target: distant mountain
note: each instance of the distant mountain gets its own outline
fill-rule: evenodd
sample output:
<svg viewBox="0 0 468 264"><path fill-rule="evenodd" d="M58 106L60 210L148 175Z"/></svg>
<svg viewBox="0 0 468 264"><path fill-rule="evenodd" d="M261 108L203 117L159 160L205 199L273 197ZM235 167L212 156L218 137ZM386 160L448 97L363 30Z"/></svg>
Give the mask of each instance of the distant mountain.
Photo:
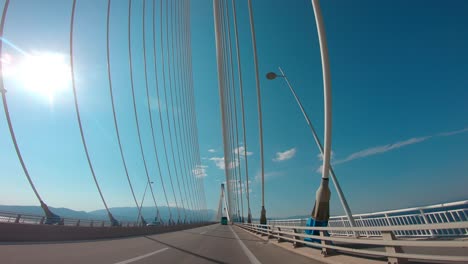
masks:
<svg viewBox="0 0 468 264"><path fill-rule="evenodd" d="M62 217L68 218L102 220L108 220L106 210L102 209L88 212L82 211L77 211L66 208L59 208L49 207L52 212ZM116 207L112 208L109 208L115 218L120 221L135 221L138 214L138 209L135 207ZM4 205L0 205L0 211L36 215L43 215L44 213L40 206L26 206ZM147 222L151 222L156 215L156 211L154 207L142 207L142 214ZM169 207L159 207L161 217L165 220L169 218ZM213 220L217 213L213 210L207 210L209 220ZM170 207L174 221L177 221L177 208L173 207ZM181 219L183 220L183 209L180 208ZM186 213L189 215L191 211L186 209Z"/></svg>
<svg viewBox="0 0 468 264"><path fill-rule="evenodd" d="M309 215L300 215L298 216L281 217L274 217L269 220L275 220L279 219L283 220L290 219L304 219L312 217Z"/></svg>
<svg viewBox="0 0 468 264"><path fill-rule="evenodd" d="M11 212L24 214L39 215L43 215L44 213L41 207L39 206L26 206L4 205L0 205L0 211L7 212ZM59 208L49 207L50 210L54 213L62 217L70 218L87 219L92 219L92 215L89 215L87 212L83 211L77 211L66 208ZM102 220L100 219L95 219L98 220Z"/></svg>
<svg viewBox="0 0 468 264"><path fill-rule="evenodd" d="M109 208L115 218L121 221L135 221L138 214L138 209L135 207L116 207L112 208ZM169 219L170 210L173 218L176 222L178 214L176 207L170 207L160 206L159 208L160 214L163 220ZM156 215L156 211L155 207L143 207L141 212L144 217L146 221L151 222ZM97 217L107 217L107 213L105 209L101 209L93 211L87 213ZM209 221L215 218L216 214L215 210L207 210ZM184 217L184 210L181 208L179 208L181 217L182 221ZM187 216L191 215L191 210L186 209Z"/></svg>

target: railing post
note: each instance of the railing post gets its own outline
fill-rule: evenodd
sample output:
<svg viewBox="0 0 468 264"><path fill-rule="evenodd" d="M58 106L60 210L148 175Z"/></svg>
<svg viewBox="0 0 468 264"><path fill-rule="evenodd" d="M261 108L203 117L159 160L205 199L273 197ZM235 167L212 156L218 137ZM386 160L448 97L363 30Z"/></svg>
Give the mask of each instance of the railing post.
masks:
<svg viewBox="0 0 468 264"><path fill-rule="evenodd" d="M281 229L282 228L278 227L277 226L278 232L277 242L279 243L285 241L279 236L283 235L281 233Z"/></svg>
<svg viewBox="0 0 468 264"><path fill-rule="evenodd" d="M395 236L392 231L382 231L382 236L383 240L388 241L397 240ZM391 254L398 253L403 253L403 252L400 246L385 246L385 249L386 253L393 253ZM400 258L394 257L387 257L388 263L389 264L399 264L407 262L407 259Z"/></svg>
<svg viewBox="0 0 468 264"><path fill-rule="evenodd" d="M14 223L19 223L21 216L21 214L18 214L16 218Z"/></svg>
<svg viewBox="0 0 468 264"><path fill-rule="evenodd" d="M78 219L76 223L76 226L80 226L80 219Z"/></svg>
<svg viewBox="0 0 468 264"><path fill-rule="evenodd" d="M358 217L360 218L362 227L366 227L366 225L364 219L363 220L362 216ZM366 237L367 237L371 236L369 235L369 231L365 231L366 233Z"/></svg>
<svg viewBox="0 0 468 264"><path fill-rule="evenodd" d="M465 212L466 209L463 209L461 212L463 213L465 221L467 221L468 220L468 216ZM465 234L468 235L468 228L465 229Z"/></svg>
<svg viewBox="0 0 468 264"><path fill-rule="evenodd" d="M392 224L389 218L387 213L384 214L387 224L389 225L387 226L392 226Z"/></svg>
<svg viewBox="0 0 468 264"><path fill-rule="evenodd" d="M268 239L272 238L272 228L269 226L267 226L267 234L268 232L267 237Z"/></svg>
<svg viewBox="0 0 468 264"><path fill-rule="evenodd" d="M91 219L90 226L91 227L93 227L94 223L93 219L92 221Z"/></svg>
<svg viewBox="0 0 468 264"><path fill-rule="evenodd" d="M44 216L43 216L40 221L41 226L43 223L44 225L45 217Z"/></svg>
<svg viewBox="0 0 468 264"><path fill-rule="evenodd" d="M294 237L292 237L296 240L293 241L293 247L295 248L303 246L303 243L296 241L297 240L302 240L302 237L294 235ZM300 233L295 227L293 230L295 234L296 234Z"/></svg>
<svg viewBox="0 0 468 264"><path fill-rule="evenodd" d="M429 221L427 217L424 213L423 209L420 209L419 211L423 219L425 224L429 224ZM434 234L432 230L428 230L430 235L432 236L430 237L434 236Z"/></svg>
<svg viewBox="0 0 468 264"><path fill-rule="evenodd" d="M341 222L343 227L348 227L348 221L349 220L345 219L345 217L341 217ZM353 232L346 231L345 230L346 236L352 236L353 234ZM333 231L329 232L333 235L335 232ZM335 233L338 234L340 234L340 232ZM330 223L329 221L329 225L330 227Z"/></svg>
<svg viewBox="0 0 468 264"><path fill-rule="evenodd" d="M324 246L332 244L329 242L331 241L321 239L321 246L322 244L321 253L322 257L327 257L332 251L332 249L328 249L328 248ZM323 230L319 231L320 235L321 238L325 237L325 232L327 231L321 231Z"/></svg>
<svg viewBox="0 0 468 264"><path fill-rule="evenodd" d="M105 223L105 221L102 221L101 226L102 227L104 227Z"/></svg>
<svg viewBox="0 0 468 264"><path fill-rule="evenodd" d="M262 237L266 235L268 235L264 233L267 232L268 234L268 227L264 225L262 225L260 231L261 229L260 236Z"/></svg>

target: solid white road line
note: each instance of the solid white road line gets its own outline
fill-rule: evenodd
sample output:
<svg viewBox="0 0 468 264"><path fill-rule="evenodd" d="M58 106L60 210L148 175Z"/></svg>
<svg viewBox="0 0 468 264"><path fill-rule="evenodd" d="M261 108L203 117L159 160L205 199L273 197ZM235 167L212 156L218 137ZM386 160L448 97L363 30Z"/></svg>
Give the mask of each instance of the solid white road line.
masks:
<svg viewBox="0 0 468 264"><path fill-rule="evenodd" d="M134 258L119 262L115 263L116 264L126 264L137 261L141 259L146 258L155 254L161 253L162 252L168 249L167 247L144 255L139 256Z"/></svg>
<svg viewBox="0 0 468 264"><path fill-rule="evenodd" d="M261 263L253 254L245 245L240 239L238 236L234 231L230 225L229 227L230 229L233 233L236 239L240 245L242 249L250 261L251 264L261 264Z"/></svg>

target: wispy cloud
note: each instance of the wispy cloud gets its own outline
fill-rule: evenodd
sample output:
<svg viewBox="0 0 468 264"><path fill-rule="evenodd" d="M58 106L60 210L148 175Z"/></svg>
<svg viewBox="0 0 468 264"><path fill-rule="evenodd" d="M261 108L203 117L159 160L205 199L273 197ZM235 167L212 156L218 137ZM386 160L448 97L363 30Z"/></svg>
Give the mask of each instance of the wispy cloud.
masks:
<svg viewBox="0 0 468 264"><path fill-rule="evenodd" d="M222 170L226 169L225 168L225 162L224 157L213 157L209 159L209 160L213 161L218 168ZM235 167L239 166L239 161L236 159L233 160L229 162L228 160L228 168L231 169L235 168Z"/></svg>
<svg viewBox="0 0 468 264"><path fill-rule="evenodd" d="M242 189L242 194L245 194L247 189L247 185L244 180L241 185L238 181L237 183L237 185L235 180L230 180L229 182L232 190L235 192L237 189L237 193L240 194ZM249 193L252 193L251 185L252 183L249 179ZM221 182L225 185L226 190L227 190L227 186L226 181Z"/></svg>
<svg viewBox="0 0 468 264"><path fill-rule="evenodd" d="M247 189L247 185L245 181L243 181L242 184L238 184L238 194L245 194ZM251 181L249 179L249 188L248 192L251 193L252 193L252 190L250 186L251 185Z"/></svg>
<svg viewBox="0 0 468 264"><path fill-rule="evenodd" d="M154 111L161 111L161 112L166 110L166 106L162 101L157 98L153 96L151 96L149 100L150 100L150 109Z"/></svg>
<svg viewBox="0 0 468 264"><path fill-rule="evenodd" d="M316 172L322 174L323 166L323 164L319 166L316 170ZM319 153L318 152L317 157L319 161L323 161L323 157L322 153ZM331 162L333 162L334 161L335 153L333 150L331 153Z"/></svg>
<svg viewBox="0 0 468 264"><path fill-rule="evenodd" d="M209 166L201 165L196 165L194 169L192 169L192 171L194 174L196 178L202 178L208 176L206 172L206 168Z"/></svg>
<svg viewBox="0 0 468 264"><path fill-rule="evenodd" d="M390 144L373 147L368 148L351 154L346 157L346 158L333 162L334 165L345 163L354 160L363 158L388 152L397 149L426 141L434 138L451 136L459 134L468 132L468 127L458 130L440 133L430 136L416 137ZM317 172L321 172L321 167L317 168Z"/></svg>
<svg viewBox="0 0 468 264"><path fill-rule="evenodd" d="M265 175L264 173L265 180L270 179L274 177L281 176L285 174L283 171L273 171L269 172L265 172ZM259 170L255 176L255 180L258 182L262 181L261 180L261 173Z"/></svg>
<svg viewBox="0 0 468 264"><path fill-rule="evenodd" d="M213 153L217 152L216 151L215 149L208 149L208 152Z"/></svg>
<svg viewBox="0 0 468 264"><path fill-rule="evenodd" d="M239 154L242 159L245 155L249 156L253 154L253 152L252 152L247 151L246 153L246 150L244 146L240 146L240 147L234 149L234 153L237 154Z"/></svg>
<svg viewBox="0 0 468 264"><path fill-rule="evenodd" d="M348 162L353 160L362 158L379 154L384 153L389 151L418 143L423 142L433 137L434 136L426 136L424 137L420 137L412 138L394 143L385 145L368 148L351 154L347 157L346 158L341 160L337 160L334 164L339 164Z"/></svg>
<svg viewBox="0 0 468 264"><path fill-rule="evenodd" d="M323 157L322 153L318 153L317 156L318 159L322 161L323 161ZM331 153L331 160L334 160L335 154L335 153L333 150Z"/></svg>
<svg viewBox="0 0 468 264"><path fill-rule="evenodd" d="M224 170L225 168L224 157L211 157L213 158L209 158L209 160L213 161L218 168Z"/></svg>
<svg viewBox="0 0 468 264"><path fill-rule="evenodd" d="M448 132L439 133L437 136L443 136L441 137L450 136L463 133L468 132L468 127L466 128L454 131Z"/></svg>
<svg viewBox="0 0 468 264"><path fill-rule="evenodd" d="M272 160L278 162L288 160L294 157L296 153L296 148L292 148L292 149L287 150L283 152L277 152L276 155L276 157Z"/></svg>

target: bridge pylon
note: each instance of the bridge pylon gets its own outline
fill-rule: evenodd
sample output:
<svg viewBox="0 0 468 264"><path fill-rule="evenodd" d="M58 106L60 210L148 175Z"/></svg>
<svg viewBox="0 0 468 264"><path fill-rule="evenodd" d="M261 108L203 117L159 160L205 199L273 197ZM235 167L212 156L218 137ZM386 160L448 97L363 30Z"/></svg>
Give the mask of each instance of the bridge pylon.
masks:
<svg viewBox="0 0 468 264"><path fill-rule="evenodd" d="M223 211L227 212L226 213L226 216L229 222L230 220L231 222L231 217L230 217L228 205L226 201L224 184L221 184L221 189L219 202L218 207L217 220L220 221L223 216Z"/></svg>
<svg viewBox="0 0 468 264"><path fill-rule="evenodd" d="M46 217L45 224L60 224L61 218L61 217L53 213L43 201L41 199L40 204L41 202L41 206L44 212Z"/></svg>
<svg viewBox="0 0 468 264"><path fill-rule="evenodd" d="M143 227L147 225L147 223L143 216L141 214L140 218L141 216L141 224Z"/></svg>
<svg viewBox="0 0 468 264"><path fill-rule="evenodd" d="M115 227L116 226L120 226L120 224L118 220L116 220L110 212L108 212L108 216L110 220L111 224L111 226Z"/></svg>

